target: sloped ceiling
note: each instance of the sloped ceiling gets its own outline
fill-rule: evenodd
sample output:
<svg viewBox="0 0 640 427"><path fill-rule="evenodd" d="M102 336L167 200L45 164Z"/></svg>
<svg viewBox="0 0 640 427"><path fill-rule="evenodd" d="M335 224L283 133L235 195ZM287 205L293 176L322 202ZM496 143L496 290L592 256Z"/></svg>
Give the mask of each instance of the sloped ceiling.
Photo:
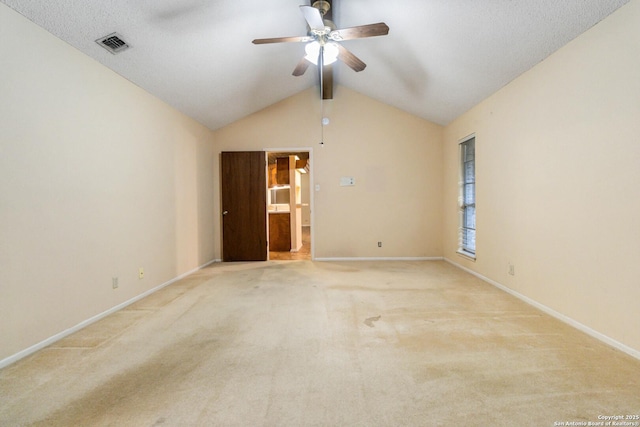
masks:
<svg viewBox="0 0 640 427"><path fill-rule="evenodd" d="M214 130L317 84L317 75L312 65L303 77L292 77L292 70L303 55L304 45L296 43L253 45L251 41L257 38L304 35L307 27L297 6L310 3L303 0L241 1L231 0L0 0L43 28L174 107ZM446 124L536 64L620 7L629 0L417 0L392 1L371 0L334 0L333 20L341 28L383 21L391 28L388 36L347 41L343 44L369 66L358 74L342 64L336 66L335 82L435 123ZM118 33L133 47L117 55L110 54L94 41L113 32Z"/></svg>

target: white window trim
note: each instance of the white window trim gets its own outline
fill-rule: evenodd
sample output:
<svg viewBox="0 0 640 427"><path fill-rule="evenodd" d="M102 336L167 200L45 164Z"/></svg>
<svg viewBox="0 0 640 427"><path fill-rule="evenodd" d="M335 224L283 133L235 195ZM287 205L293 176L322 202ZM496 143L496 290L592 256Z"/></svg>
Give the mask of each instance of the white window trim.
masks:
<svg viewBox="0 0 640 427"><path fill-rule="evenodd" d="M477 258L475 254L469 252L464 250L465 249L459 249L455 252L459 255L468 259L472 261L476 261Z"/></svg>

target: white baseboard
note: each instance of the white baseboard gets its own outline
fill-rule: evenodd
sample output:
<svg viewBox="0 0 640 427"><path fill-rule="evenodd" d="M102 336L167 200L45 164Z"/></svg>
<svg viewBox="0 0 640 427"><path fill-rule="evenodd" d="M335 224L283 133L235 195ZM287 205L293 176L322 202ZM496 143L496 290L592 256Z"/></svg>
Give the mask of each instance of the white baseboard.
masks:
<svg viewBox="0 0 640 427"><path fill-rule="evenodd" d="M0 360L0 369L16 362L21 359L30 355L90 325L154 293L167 286L218 261L212 260L194 269L184 273L170 280L135 297L81 322L76 325L50 337L15 354L4 359Z"/></svg>
<svg viewBox="0 0 640 427"><path fill-rule="evenodd" d="M315 258L314 261L324 262L329 261L345 262L346 261L440 261L444 259L443 257L325 257L321 258Z"/></svg>
<svg viewBox="0 0 640 427"><path fill-rule="evenodd" d="M640 351L639 351L609 337L571 318L544 305L501 284L455 262L445 257L444 260L452 265L465 271L494 286L504 291L526 303L567 324L627 354L635 358L640 360Z"/></svg>

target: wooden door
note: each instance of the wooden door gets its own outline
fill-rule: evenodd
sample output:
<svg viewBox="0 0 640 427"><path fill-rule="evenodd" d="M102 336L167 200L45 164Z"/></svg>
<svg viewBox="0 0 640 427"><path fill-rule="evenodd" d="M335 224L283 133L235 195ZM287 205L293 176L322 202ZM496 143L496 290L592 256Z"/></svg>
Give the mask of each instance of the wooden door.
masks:
<svg viewBox="0 0 640 427"><path fill-rule="evenodd" d="M222 249L223 261L266 261L268 256L267 237L266 176L266 157L264 152L221 152L222 231L223 237L223 245Z"/></svg>

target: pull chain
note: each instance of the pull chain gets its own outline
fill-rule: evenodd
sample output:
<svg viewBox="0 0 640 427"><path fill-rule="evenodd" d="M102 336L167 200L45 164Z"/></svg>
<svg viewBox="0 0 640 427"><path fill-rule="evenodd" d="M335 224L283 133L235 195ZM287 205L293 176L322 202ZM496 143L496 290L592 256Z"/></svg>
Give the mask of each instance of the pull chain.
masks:
<svg viewBox="0 0 640 427"><path fill-rule="evenodd" d="M323 47L321 46L319 55L318 62L320 69L320 92L321 114L321 137L320 146L323 147L324 145L324 128L325 124L324 109L324 68Z"/></svg>

